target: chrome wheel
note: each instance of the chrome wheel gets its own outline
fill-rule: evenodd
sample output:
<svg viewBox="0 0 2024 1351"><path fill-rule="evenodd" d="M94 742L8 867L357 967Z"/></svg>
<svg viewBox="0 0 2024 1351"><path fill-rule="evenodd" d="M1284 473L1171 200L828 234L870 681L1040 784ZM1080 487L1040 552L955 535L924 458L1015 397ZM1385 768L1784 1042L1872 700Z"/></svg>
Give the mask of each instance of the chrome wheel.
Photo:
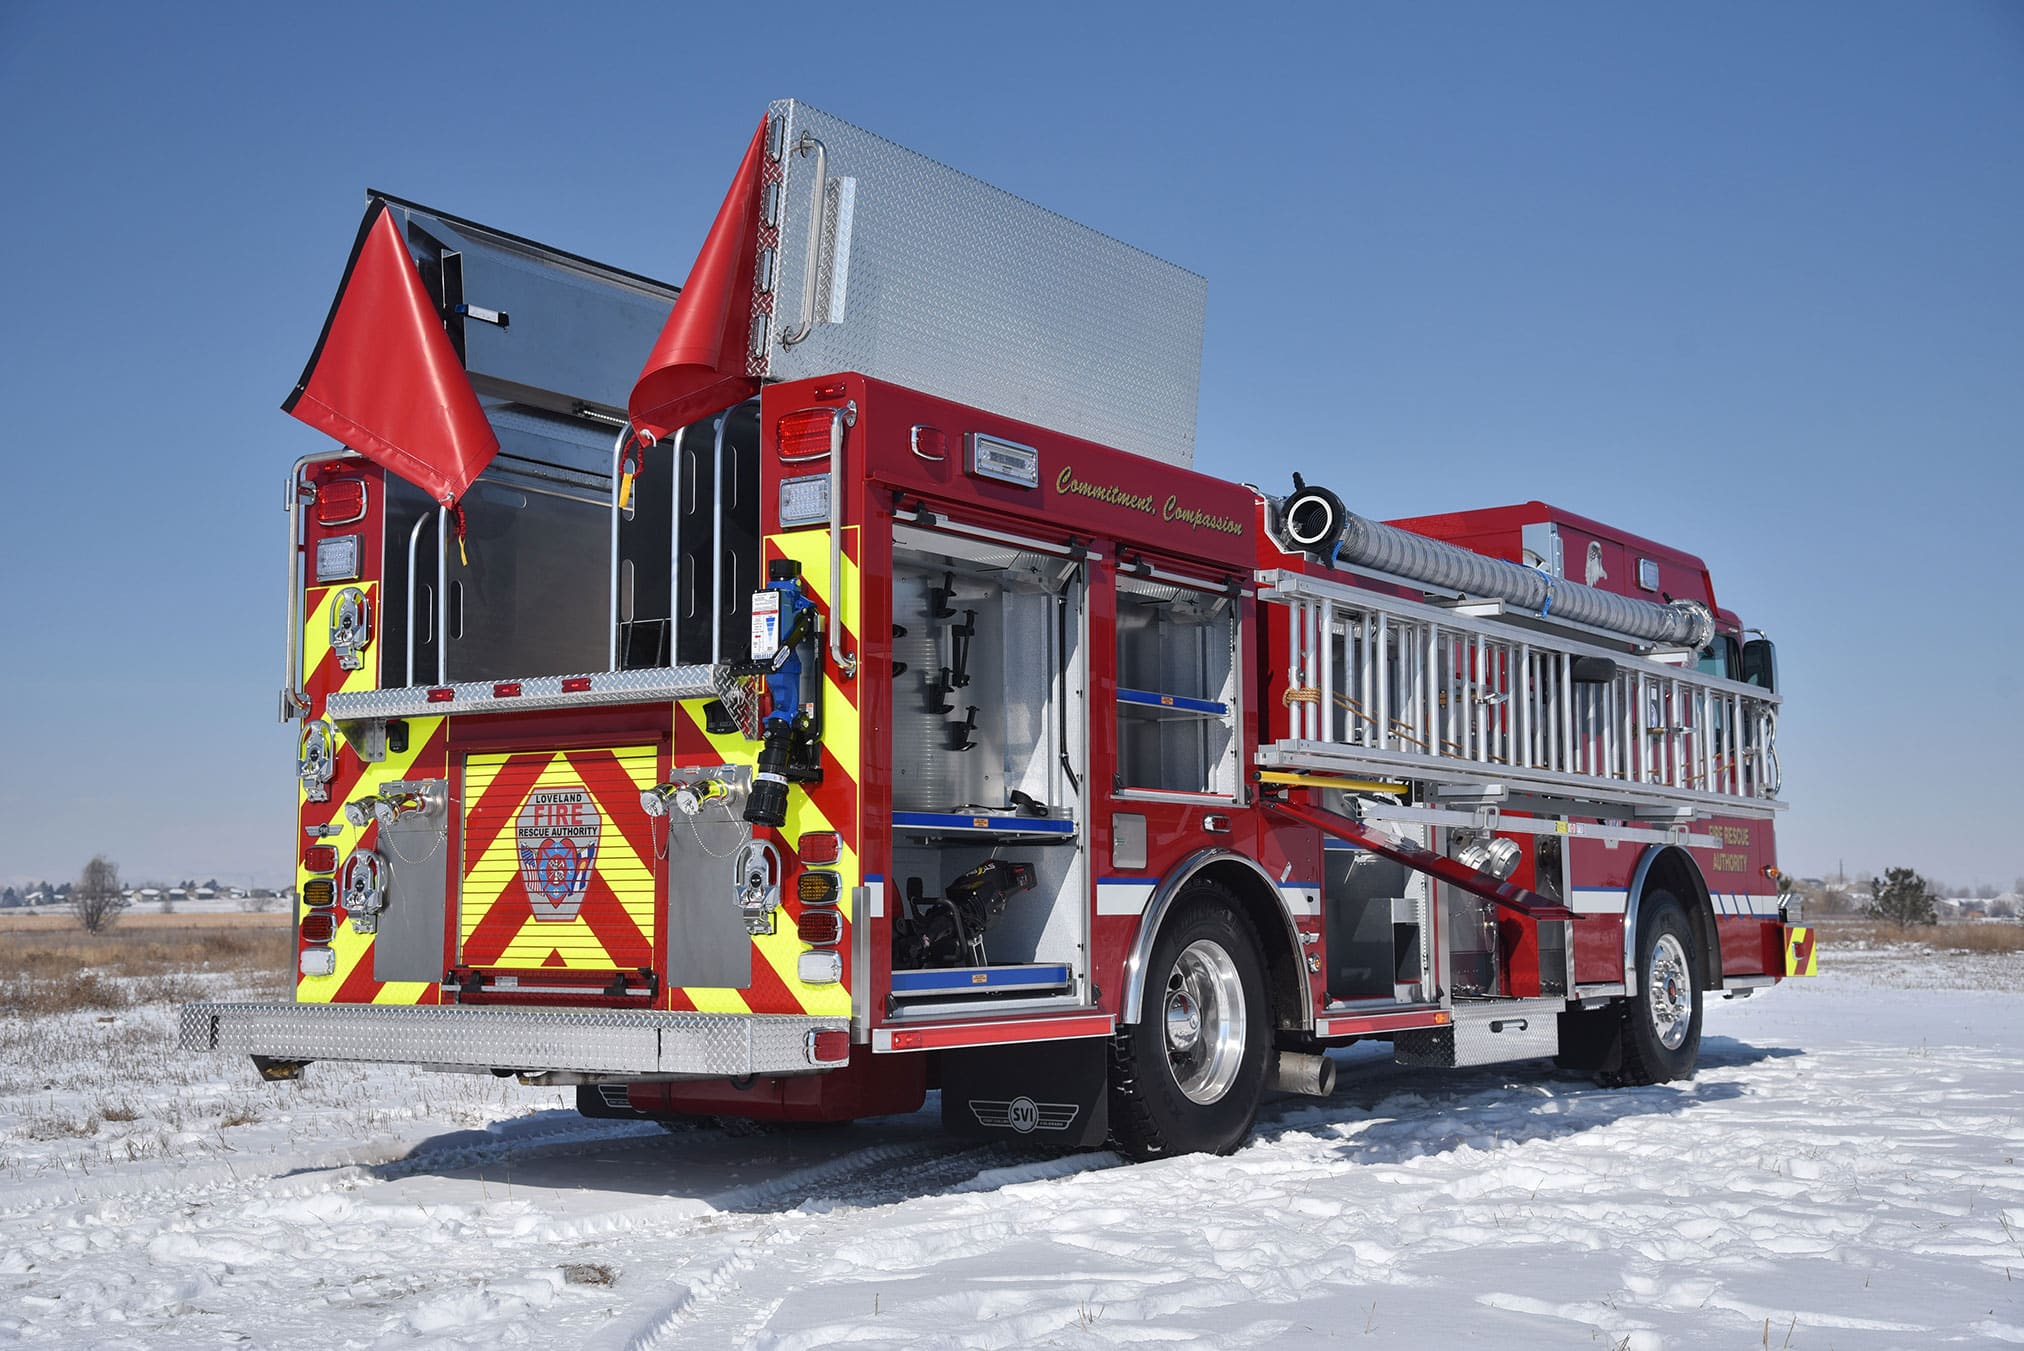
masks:
<svg viewBox="0 0 2024 1351"><path fill-rule="evenodd" d="M1693 989L1687 957L1681 941L1673 933L1661 933L1655 943L1648 971L1646 996L1653 1030L1661 1044L1668 1050L1677 1050L1686 1038L1693 1013Z"/></svg>
<svg viewBox="0 0 2024 1351"><path fill-rule="evenodd" d="M1212 1104L1224 1097L1237 1077L1245 1054L1247 1015L1241 979L1231 955L1218 943L1202 938L1181 951L1167 980L1163 1016L1165 1050L1176 1083L1188 1099L1198 1104Z"/></svg>

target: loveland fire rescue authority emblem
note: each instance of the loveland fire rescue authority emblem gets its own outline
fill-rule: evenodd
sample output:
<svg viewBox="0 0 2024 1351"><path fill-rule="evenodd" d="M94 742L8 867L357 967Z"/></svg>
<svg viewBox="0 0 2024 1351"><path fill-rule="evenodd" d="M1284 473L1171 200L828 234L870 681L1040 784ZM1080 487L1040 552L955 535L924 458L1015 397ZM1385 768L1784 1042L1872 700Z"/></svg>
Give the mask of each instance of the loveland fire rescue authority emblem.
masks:
<svg viewBox="0 0 2024 1351"><path fill-rule="evenodd" d="M534 920L568 922L578 917L596 861L603 816L587 789L537 790L529 795L516 821L516 842L521 876L527 891Z"/></svg>

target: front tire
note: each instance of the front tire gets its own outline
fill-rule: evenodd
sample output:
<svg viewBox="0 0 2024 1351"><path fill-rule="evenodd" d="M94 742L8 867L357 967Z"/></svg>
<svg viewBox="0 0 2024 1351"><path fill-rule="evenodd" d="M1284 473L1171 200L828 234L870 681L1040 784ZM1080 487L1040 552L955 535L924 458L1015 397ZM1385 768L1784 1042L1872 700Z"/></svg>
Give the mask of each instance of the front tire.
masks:
<svg viewBox="0 0 2024 1351"><path fill-rule="evenodd" d="M1185 886L1152 947L1146 989L1138 1023L1121 1030L1113 1040L1109 1091L1112 1143L1136 1160L1194 1152L1229 1153L1248 1137L1263 1091L1274 1033L1258 940L1230 890L1206 879Z"/></svg>
<svg viewBox="0 0 2024 1351"><path fill-rule="evenodd" d="M1640 906L1636 951L1639 984L1637 996L1624 1001L1621 1066L1610 1079L1622 1085L1645 1085L1691 1078L1697 1061L1703 1015L1701 958L1685 908L1669 891L1655 890L1645 893Z"/></svg>

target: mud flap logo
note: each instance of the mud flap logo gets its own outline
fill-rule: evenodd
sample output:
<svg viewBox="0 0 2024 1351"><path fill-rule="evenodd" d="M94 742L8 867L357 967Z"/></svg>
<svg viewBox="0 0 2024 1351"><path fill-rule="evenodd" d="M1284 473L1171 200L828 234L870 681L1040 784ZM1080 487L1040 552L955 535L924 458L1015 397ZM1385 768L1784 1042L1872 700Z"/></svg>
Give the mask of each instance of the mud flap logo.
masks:
<svg viewBox="0 0 2024 1351"><path fill-rule="evenodd" d="M595 864L602 825L602 815L587 789L577 788L531 792L516 821L517 858L534 920L568 923L578 917Z"/></svg>
<svg viewBox="0 0 2024 1351"><path fill-rule="evenodd" d="M1037 1130L1054 1131L1066 1130L1074 1121L1079 1113L1078 1105L1070 1103L1037 1103L1023 1095L1010 1101L970 1100L969 1106L978 1123L986 1128L1009 1129L1021 1134L1030 1134Z"/></svg>

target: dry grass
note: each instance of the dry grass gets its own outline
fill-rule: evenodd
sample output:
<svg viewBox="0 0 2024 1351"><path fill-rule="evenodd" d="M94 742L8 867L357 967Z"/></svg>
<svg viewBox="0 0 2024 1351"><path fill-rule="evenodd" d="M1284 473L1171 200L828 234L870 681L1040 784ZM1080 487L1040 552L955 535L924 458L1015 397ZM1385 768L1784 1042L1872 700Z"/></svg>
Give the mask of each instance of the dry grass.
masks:
<svg viewBox="0 0 2024 1351"><path fill-rule="evenodd" d="M113 928L117 930L175 930L286 927L291 919L287 904L277 903L276 908L266 912L180 911L163 914L157 908L129 909L118 916ZM20 910L0 912L0 942L16 931L55 931L78 932L76 920L66 908L43 908L31 912Z"/></svg>
<svg viewBox="0 0 2024 1351"><path fill-rule="evenodd" d="M287 926L270 922L262 925L202 925L119 928L93 936L76 929L15 928L0 933L0 1008L33 1015L89 1010L117 1010L148 1003L176 1003L202 996L207 990L199 976L229 973L281 993L289 971L291 934Z"/></svg>
<svg viewBox="0 0 2024 1351"><path fill-rule="evenodd" d="M1822 941L1829 946L1856 943L1875 945L1918 943L1939 951L1986 953L2024 953L2024 923L2002 922L1962 922L1936 925L1899 927L1890 923L1867 919L1829 919L1818 921Z"/></svg>

